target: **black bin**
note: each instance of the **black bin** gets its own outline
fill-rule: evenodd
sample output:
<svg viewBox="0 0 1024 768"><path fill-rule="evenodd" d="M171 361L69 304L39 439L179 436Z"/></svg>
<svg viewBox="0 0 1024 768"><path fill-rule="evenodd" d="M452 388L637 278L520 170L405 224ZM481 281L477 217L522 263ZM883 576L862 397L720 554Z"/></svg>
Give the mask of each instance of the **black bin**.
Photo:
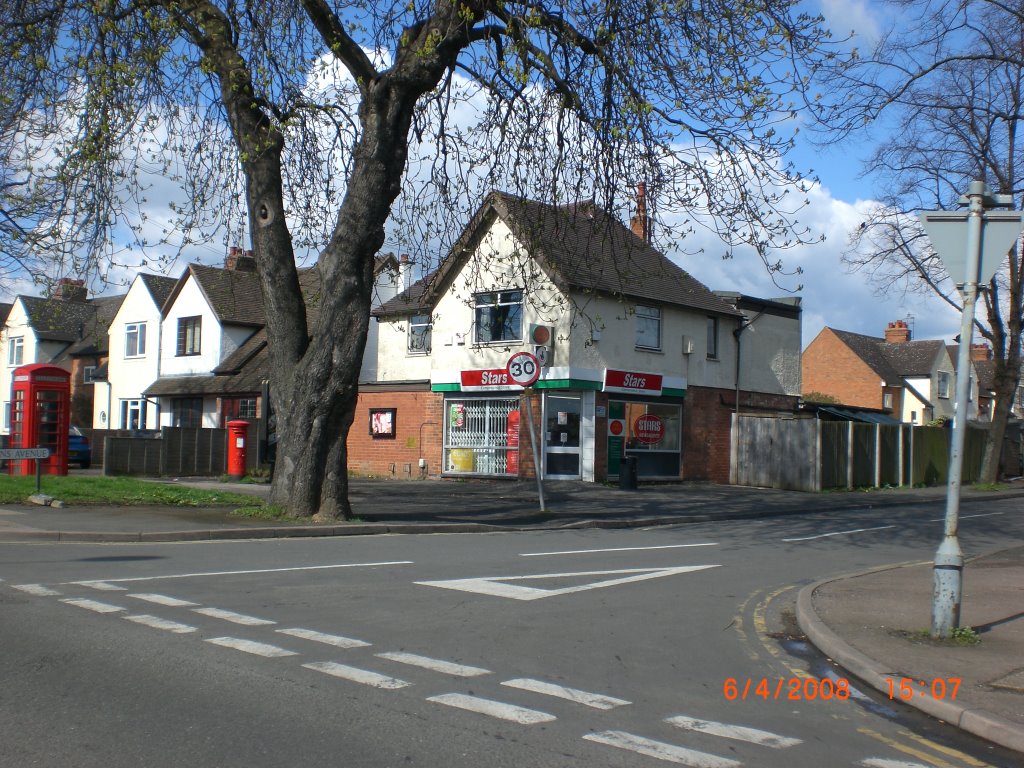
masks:
<svg viewBox="0 0 1024 768"><path fill-rule="evenodd" d="M626 456L621 461L619 477L619 487L623 490L636 490L638 479L638 464L637 457L633 456Z"/></svg>

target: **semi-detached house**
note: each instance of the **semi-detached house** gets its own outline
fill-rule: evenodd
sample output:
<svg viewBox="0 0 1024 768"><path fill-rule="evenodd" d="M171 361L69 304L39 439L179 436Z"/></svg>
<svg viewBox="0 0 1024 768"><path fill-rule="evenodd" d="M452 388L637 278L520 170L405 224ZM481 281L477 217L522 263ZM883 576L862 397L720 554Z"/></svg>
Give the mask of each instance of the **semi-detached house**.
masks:
<svg viewBox="0 0 1024 768"><path fill-rule="evenodd" d="M361 384L358 416L349 437L349 466L356 471L403 476L429 474L516 477L535 473L526 418L533 411L543 476L600 481L619 475L623 457L635 457L641 477L728 481L730 418L735 410L793 411L799 394L799 303L717 295L652 247L642 194L630 228L591 204L552 206L501 193L491 193L437 271L373 312L380 324L377 379ZM508 380L505 369L512 354L533 352L543 364L528 405L523 389ZM737 338L747 343L754 364L739 365Z"/></svg>

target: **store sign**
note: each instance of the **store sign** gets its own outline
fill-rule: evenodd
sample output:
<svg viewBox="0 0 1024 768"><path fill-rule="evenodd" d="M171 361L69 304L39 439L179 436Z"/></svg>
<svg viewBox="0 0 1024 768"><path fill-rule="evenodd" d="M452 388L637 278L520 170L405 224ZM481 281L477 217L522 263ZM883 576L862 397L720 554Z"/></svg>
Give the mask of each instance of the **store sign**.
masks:
<svg viewBox="0 0 1024 768"><path fill-rule="evenodd" d="M622 419L609 419L608 424L608 435L615 437L619 437L623 435L625 431L625 421Z"/></svg>
<svg viewBox="0 0 1024 768"><path fill-rule="evenodd" d="M633 436L638 442L646 444L655 444L661 442L665 435L665 425L663 420L659 416L652 414L645 414L640 416L634 421L633 428Z"/></svg>
<svg viewBox="0 0 1024 768"><path fill-rule="evenodd" d="M606 369L603 391L627 394L661 396L663 376L656 374Z"/></svg>
<svg viewBox="0 0 1024 768"><path fill-rule="evenodd" d="M461 371L461 391L485 391L508 390L519 390L523 388L514 382L507 369L478 369Z"/></svg>

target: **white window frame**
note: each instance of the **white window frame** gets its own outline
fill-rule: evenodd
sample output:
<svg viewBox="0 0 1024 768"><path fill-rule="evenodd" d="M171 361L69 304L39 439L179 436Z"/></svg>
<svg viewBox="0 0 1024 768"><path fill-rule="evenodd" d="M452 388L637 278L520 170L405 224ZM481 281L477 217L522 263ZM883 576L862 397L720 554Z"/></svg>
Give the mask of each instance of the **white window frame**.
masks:
<svg viewBox="0 0 1024 768"><path fill-rule="evenodd" d="M634 308L635 321L635 347L640 350L655 351L662 351L662 315L661 308L637 304ZM652 328L656 337L654 344L648 343L647 337Z"/></svg>
<svg viewBox="0 0 1024 768"><path fill-rule="evenodd" d="M523 340L523 291L519 289L509 289L483 292L475 295L474 300L474 340L476 344L509 344L513 342L519 342ZM501 307L510 307L506 319L502 322L500 338L485 338L483 331L493 329L495 317L488 324L481 321L484 315L490 316L492 312L499 312ZM511 328L508 320L512 315L516 317L518 328ZM507 328L510 335L504 335Z"/></svg>
<svg viewBox="0 0 1024 768"><path fill-rule="evenodd" d="M17 367L23 365L24 357L24 337L21 336L17 337L8 337L8 365L11 367Z"/></svg>
<svg viewBox="0 0 1024 768"><path fill-rule="evenodd" d="M938 371L936 379L936 383L937 397L941 399L950 399L950 383L951 377L949 373L945 371Z"/></svg>
<svg viewBox="0 0 1024 768"><path fill-rule="evenodd" d="M88 366L83 366L83 384L89 384L94 383L95 379L95 373L97 366L90 365Z"/></svg>
<svg viewBox="0 0 1024 768"><path fill-rule="evenodd" d="M146 322L135 322L125 324L125 358L130 359L143 358L146 354ZM134 336L135 348L134 352L131 351L131 341Z"/></svg>
<svg viewBox="0 0 1024 768"><path fill-rule="evenodd" d="M132 413L137 412L139 417L136 429L141 430L146 429L146 399L136 398L138 399L123 399L120 401L119 428L123 430L131 430Z"/></svg>
<svg viewBox="0 0 1024 768"><path fill-rule="evenodd" d="M432 317L428 314L410 316L407 343L407 352L411 355L429 355L431 351Z"/></svg>

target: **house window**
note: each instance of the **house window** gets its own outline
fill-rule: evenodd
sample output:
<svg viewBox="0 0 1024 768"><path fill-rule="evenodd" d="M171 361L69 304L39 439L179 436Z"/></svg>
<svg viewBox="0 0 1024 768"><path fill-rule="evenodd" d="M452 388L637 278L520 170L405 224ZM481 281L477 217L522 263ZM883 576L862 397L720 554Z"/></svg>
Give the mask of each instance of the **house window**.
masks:
<svg viewBox="0 0 1024 768"><path fill-rule="evenodd" d="M146 352L146 323L130 323L125 325L125 357L130 358L143 357Z"/></svg>
<svg viewBox="0 0 1024 768"><path fill-rule="evenodd" d="M237 419L253 421L257 419L257 397L236 397L234 398L225 398L222 402L222 420L221 427L225 426L227 422Z"/></svg>
<svg viewBox="0 0 1024 768"><path fill-rule="evenodd" d="M96 366L83 366L83 384L92 384L95 380L95 376Z"/></svg>
<svg viewBox="0 0 1024 768"><path fill-rule="evenodd" d="M718 341L719 333L719 320L717 317L707 316L707 358L712 359L718 359L719 355Z"/></svg>
<svg viewBox="0 0 1024 768"><path fill-rule="evenodd" d="M889 410L893 409L893 397L892 393L883 393L883 408Z"/></svg>
<svg viewBox="0 0 1024 768"><path fill-rule="evenodd" d="M200 342L201 338L201 316L179 318L177 334L177 356L188 356L200 354L201 348Z"/></svg>
<svg viewBox="0 0 1024 768"><path fill-rule="evenodd" d="M9 348L8 351L8 366L19 366L23 364L24 354L24 337L14 337L8 339Z"/></svg>
<svg viewBox="0 0 1024 768"><path fill-rule="evenodd" d="M11 421L10 415L11 413L10 402L3 402L2 406L3 410L3 429L10 431Z"/></svg>
<svg viewBox="0 0 1024 768"><path fill-rule="evenodd" d="M411 354L429 354L431 350L431 319L430 315L417 315L410 318L408 341L408 352Z"/></svg>
<svg viewBox="0 0 1024 768"><path fill-rule="evenodd" d="M120 429L129 430L137 430L144 429L146 424L146 408L147 402L143 399L132 399L128 400L121 400L120 404L121 408Z"/></svg>
<svg viewBox="0 0 1024 768"><path fill-rule="evenodd" d="M660 308L637 305L635 309L636 325L636 337L635 346L642 349L661 350L661 313Z"/></svg>
<svg viewBox="0 0 1024 768"><path fill-rule="evenodd" d="M171 405L172 427L198 428L202 426L203 404L202 398L172 398Z"/></svg>
<svg viewBox="0 0 1024 768"><path fill-rule="evenodd" d="M475 298L475 343L489 343L522 340L522 290L477 294Z"/></svg>
<svg viewBox="0 0 1024 768"><path fill-rule="evenodd" d="M950 396L949 390L950 384L950 373L943 371L939 371L937 377L937 394L939 398L948 399Z"/></svg>

